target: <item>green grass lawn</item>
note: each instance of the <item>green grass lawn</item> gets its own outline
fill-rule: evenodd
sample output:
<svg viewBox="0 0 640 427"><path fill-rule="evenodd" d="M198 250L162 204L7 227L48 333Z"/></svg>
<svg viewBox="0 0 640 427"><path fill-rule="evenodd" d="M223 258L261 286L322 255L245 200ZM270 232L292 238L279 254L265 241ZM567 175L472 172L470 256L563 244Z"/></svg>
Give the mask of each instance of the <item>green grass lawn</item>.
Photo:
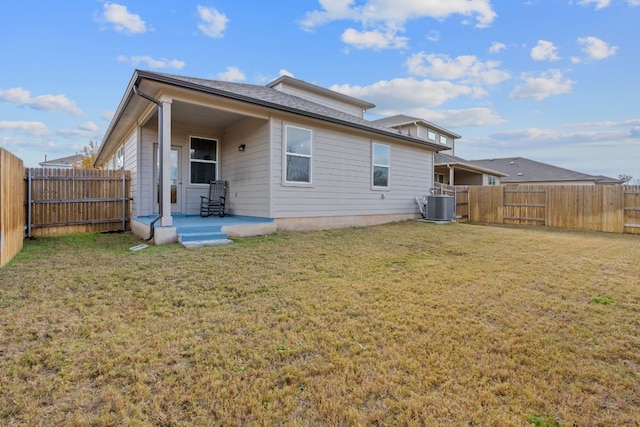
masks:
<svg viewBox="0 0 640 427"><path fill-rule="evenodd" d="M27 241L23 251L0 272L0 425L290 425L631 426L640 425L640 236L527 228L490 227L455 224L442 226L412 221L373 227L239 239L232 245L188 250L174 244L132 252L127 249L141 242L131 234L89 234Z"/></svg>

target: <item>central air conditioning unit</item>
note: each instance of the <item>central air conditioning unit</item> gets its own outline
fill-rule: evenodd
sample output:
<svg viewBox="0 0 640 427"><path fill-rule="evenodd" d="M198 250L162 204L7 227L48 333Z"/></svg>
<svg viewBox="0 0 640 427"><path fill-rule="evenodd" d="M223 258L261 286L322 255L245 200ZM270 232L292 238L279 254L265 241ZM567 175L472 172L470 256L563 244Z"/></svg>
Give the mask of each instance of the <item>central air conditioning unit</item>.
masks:
<svg viewBox="0 0 640 427"><path fill-rule="evenodd" d="M432 195L427 196L426 217L427 220L445 221L453 221L455 218L455 197L444 195Z"/></svg>

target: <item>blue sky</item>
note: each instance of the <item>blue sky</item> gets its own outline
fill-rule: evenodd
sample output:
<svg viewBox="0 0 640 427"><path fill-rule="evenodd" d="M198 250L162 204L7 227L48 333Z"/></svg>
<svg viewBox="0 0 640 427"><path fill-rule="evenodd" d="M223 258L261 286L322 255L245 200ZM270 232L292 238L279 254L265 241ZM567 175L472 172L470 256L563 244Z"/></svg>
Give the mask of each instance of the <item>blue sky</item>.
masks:
<svg viewBox="0 0 640 427"><path fill-rule="evenodd" d="M640 180L640 0L286 0L275 2L252 0L181 1L5 0L0 5L0 145L23 159L27 166L36 166L47 155L49 159L75 154L91 141L100 142L135 68L139 69L263 85L285 73L377 104L366 116L370 119L401 113L426 119L462 135L456 146L456 155L469 159L520 156L595 175L617 176L624 173Z"/></svg>

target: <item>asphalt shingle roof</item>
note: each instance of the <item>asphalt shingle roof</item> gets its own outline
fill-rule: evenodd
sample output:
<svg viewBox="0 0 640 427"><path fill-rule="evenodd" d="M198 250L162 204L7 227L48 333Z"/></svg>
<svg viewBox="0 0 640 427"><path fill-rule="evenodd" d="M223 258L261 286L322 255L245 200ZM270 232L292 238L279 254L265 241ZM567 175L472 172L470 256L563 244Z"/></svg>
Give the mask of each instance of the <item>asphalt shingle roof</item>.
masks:
<svg viewBox="0 0 640 427"><path fill-rule="evenodd" d="M400 134L395 130L383 125L313 102L306 99L265 86L205 79L161 73L141 72L141 76L159 76L168 79L189 84L194 89L208 89L222 96L226 94L233 95L234 98L278 109L286 109L331 121L345 124L403 139L440 149L443 148L437 144L430 143L418 138Z"/></svg>
<svg viewBox="0 0 640 427"><path fill-rule="evenodd" d="M517 183L555 181L586 181L603 182L605 178L607 182L620 182L612 178L596 176L591 175L539 162L521 157L513 157L511 158L503 158L476 160L469 160L468 163L482 167L499 171L505 173L507 176L501 179L501 183Z"/></svg>

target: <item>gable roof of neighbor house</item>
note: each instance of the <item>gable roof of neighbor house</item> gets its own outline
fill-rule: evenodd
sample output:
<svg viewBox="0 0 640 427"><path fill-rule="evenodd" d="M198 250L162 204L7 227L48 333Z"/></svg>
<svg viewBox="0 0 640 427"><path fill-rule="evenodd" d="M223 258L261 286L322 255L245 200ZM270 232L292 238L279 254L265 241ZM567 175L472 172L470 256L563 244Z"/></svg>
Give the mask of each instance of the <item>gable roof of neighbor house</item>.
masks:
<svg viewBox="0 0 640 427"><path fill-rule="evenodd" d="M500 180L503 184L513 183L543 182L582 181L589 181L597 184L612 183L621 183L621 181L612 178L600 176L595 176L539 162L521 157L512 157L508 158L503 158L476 160L467 161L476 166L497 170L508 175Z"/></svg>
<svg viewBox="0 0 640 427"><path fill-rule="evenodd" d="M133 91L134 86L140 85L142 80L195 91L237 101L320 120L327 122L430 147L436 151L446 149L439 144L430 142L413 136L400 134L391 128L364 119L270 87L250 84L205 79L139 70L135 70L131 80L109 127L106 132L95 162L98 166L105 162L106 158L119 142L111 140L113 135L120 133L121 138L125 131L135 124L137 117L125 115L125 111L134 98L139 98Z"/></svg>
<svg viewBox="0 0 640 427"><path fill-rule="evenodd" d="M462 158L444 153L436 153L434 157L434 166L453 166L473 172L484 173L495 176L502 177L508 176L507 174L496 170L474 164L473 162L463 159Z"/></svg>
<svg viewBox="0 0 640 427"><path fill-rule="evenodd" d="M392 116L375 120L373 122L383 126L394 128L395 127L416 124L422 124L427 127L437 130L442 133L454 139L460 138L460 135L454 133L433 123L430 122L423 119L401 114Z"/></svg>
<svg viewBox="0 0 640 427"><path fill-rule="evenodd" d="M44 162L40 162L39 165L44 168L72 168L81 164L85 156L81 154L76 154L74 155L68 156L56 159L46 160L46 156Z"/></svg>

